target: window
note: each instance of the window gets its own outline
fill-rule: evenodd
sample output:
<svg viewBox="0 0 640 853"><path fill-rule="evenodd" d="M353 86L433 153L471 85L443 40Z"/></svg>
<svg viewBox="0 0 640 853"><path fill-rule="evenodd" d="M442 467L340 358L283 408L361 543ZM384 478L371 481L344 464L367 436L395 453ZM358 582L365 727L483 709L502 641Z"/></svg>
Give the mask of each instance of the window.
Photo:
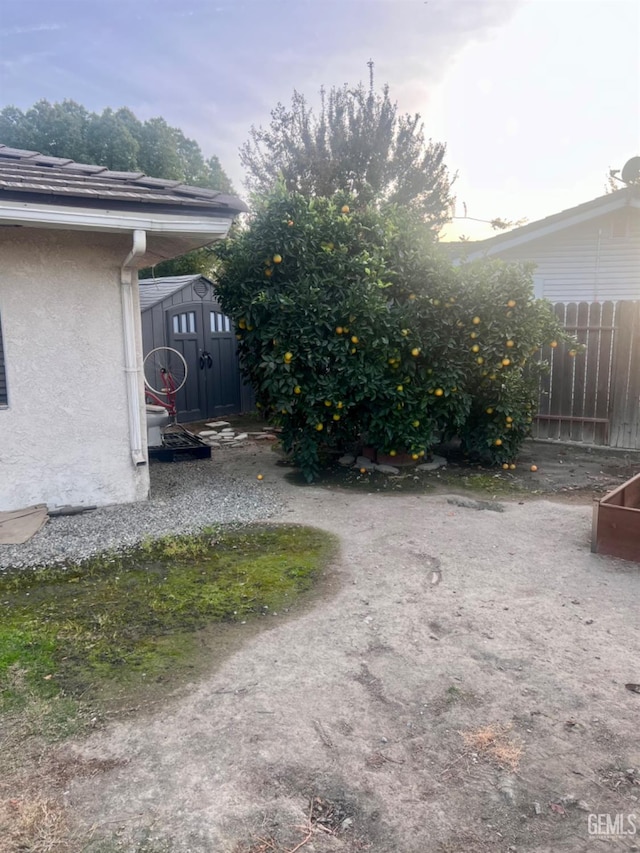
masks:
<svg viewBox="0 0 640 853"><path fill-rule="evenodd" d="M0 407L8 405L8 399L6 379L4 354L3 345L2 329L1 318L0 319Z"/></svg>
<svg viewBox="0 0 640 853"><path fill-rule="evenodd" d="M211 332L216 333L231 332L231 326L229 317L219 313L211 311L210 314L210 328Z"/></svg>
<svg viewBox="0 0 640 853"><path fill-rule="evenodd" d="M195 312L186 312L184 313L174 315L172 319L173 330L174 334L181 334L196 333L196 327Z"/></svg>

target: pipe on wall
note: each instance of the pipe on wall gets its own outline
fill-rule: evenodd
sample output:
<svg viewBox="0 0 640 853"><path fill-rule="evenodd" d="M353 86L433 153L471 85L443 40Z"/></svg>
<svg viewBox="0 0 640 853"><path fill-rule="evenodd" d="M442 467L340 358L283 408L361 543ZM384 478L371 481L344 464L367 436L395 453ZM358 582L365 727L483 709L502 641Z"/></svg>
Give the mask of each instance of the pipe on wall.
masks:
<svg viewBox="0 0 640 853"><path fill-rule="evenodd" d="M129 422L130 447L133 464L137 466L145 465L148 461L143 446L139 382L135 332L137 319L134 309L133 288L133 276L137 268L136 263L146 252L146 232L142 230L134 230L132 236L132 248L122 264L120 277L121 287L121 299L123 326L125 371Z"/></svg>

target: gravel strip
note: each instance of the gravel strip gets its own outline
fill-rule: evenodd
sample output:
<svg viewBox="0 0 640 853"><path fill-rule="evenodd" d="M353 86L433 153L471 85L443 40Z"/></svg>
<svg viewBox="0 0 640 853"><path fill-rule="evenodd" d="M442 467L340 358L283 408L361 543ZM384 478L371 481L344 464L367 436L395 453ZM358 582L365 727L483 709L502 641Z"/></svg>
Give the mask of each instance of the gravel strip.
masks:
<svg viewBox="0 0 640 853"><path fill-rule="evenodd" d="M101 552L133 545L145 539L180 533L194 533L209 525L251 522L268 518L282 511L285 502L279 490L245 475L235 475L223 465L213 465L209 459L174 463L156 463L151 465L151 497L150 501L101 508L81 515L50 518L46 525L24 545L0 545L0 570L81 560Z"/></svg>

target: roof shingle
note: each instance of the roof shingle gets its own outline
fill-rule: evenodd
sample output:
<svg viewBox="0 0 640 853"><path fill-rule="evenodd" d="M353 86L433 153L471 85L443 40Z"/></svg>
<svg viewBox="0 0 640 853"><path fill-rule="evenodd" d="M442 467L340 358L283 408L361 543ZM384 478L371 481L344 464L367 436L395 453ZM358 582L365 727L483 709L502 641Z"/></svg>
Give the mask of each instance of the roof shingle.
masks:
<svg viewBox="0 0 640 853"><path fill-rule="evenodd" d="M182 207L201 208L234 214L247 211L247 206L237 197L207 188L194 187L175 180L150 177L141 172L113 171L101 166L77 163L72 160L44 155L37 152L17 149L0 144L0 199L5 192L15 195L35 195L58 196L94 202L99 199L136 205L157 204Z"/></svg>

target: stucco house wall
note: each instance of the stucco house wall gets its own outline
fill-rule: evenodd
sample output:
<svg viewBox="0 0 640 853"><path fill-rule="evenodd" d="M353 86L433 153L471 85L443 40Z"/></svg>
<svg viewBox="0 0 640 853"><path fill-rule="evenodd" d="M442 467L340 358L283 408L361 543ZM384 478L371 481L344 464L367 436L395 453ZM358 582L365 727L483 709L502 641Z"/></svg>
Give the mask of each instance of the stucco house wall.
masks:
<svg viewBox="0 0 640 853"><path fill-rule="evenodd" d="M148 465L132 465L129 439L120 282L120 268L131 247L131 235L5 227L0 228L0 316L2 321L8 397L8 405L0 409L0 511L42 502L51 508L62 505L102 505L146 499L149 489ZM144 424L143 380L140 375L140 409ZM138 364L142 363L139 327L137 331ZM136 316L139 311L137 290L134 286Z"/></svg>

